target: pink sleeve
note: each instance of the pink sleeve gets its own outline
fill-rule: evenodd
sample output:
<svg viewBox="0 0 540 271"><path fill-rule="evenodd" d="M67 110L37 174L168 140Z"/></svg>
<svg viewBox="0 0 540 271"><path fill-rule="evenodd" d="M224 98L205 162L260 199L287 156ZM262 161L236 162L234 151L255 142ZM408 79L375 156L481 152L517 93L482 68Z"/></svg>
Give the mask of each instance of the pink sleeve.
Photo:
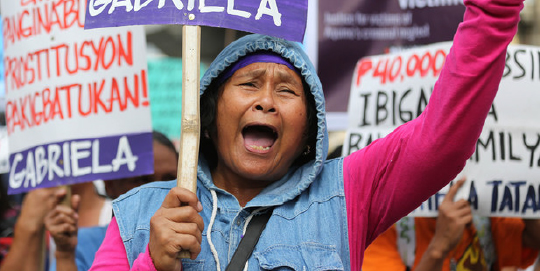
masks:
<svg viewBox="0 0 540 271"><path fill-rule="evenodd" d="M141 271L145 270L152 271L156 271L151 258L150 257L148 247L146 249L144 253L139 254L138 258L134 262L132 267L130 268L123 242L121 237L116 219L113 217L108 227L105 238L99 249L96 253L95 258L90 271L97 271L104 270L102 271L114 270L136 270Z"/></svg>
<svg viewBox="0 0 540 271"><path fill-rule="evenodd" d="M473 153L485 120L497 91L504 67L507 46L515 35L523 0L465 0L466 10L463 23L458 28L453 45L426 109L419 117L397 128L393 133L346 157L344 161L344 177L352 270L360 270L364 250L375 238L399 219L407 214L454 178L461 171L467 160Z"/></svg>

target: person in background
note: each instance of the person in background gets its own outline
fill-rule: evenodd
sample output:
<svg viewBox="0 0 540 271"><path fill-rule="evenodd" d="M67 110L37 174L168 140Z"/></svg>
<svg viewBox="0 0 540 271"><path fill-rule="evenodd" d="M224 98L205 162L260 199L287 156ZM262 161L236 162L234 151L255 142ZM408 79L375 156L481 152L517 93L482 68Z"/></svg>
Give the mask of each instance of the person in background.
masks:
<svg viewBox="0 0 540 271"><path fill-rule="evenodd" d="M49 264L51 257L56 252L56 244L51 239L47 239L44 219L48 213L54 209L66 195L71 193L72 197L70 204L79 210L78 215L78 222L81 227L105 227L110 220L112 211L110 201L99 195L98 195L92 182L71 184L69 193L67 188L42 188L34 190L24 195L20 215L17 217L15 227L15 235L11 241L5 243L10 246L5 256L6 268L2 262L2 271L6 270L50 270ZM2 239L2 244L7 239Z"/></svg>
<svg viewBox="0 0 540 271"><path fill-rule="evenodd" d="M378 237L374 241L366 250L362 271L403 271L407 270L420 271L516 271L521 268L525 268L533 264L540 248L540 219L503 218L499 217L484 218L473 215L469 203L463 199L454 201L454 197L465 180L462 179L452 186L439 207L439 214L437 218L411 217L404 218ZM408 223L414 219L414 224Z"/></svg>
<svg viewBox="0 0 540 271"><path fill-rule="evenodd" d="M366 247L380 234L456 177L472 154L499 85L504 69L507 47L517 30L523 0L464 0L466 8L463 22L457 30L453 45L425 110L419 117L399 127L387 136L343 158L327 160L328 145L324 93L314 67L301 47L296 43L273 37L255 34L246 36L230 44L215 59L202 78L200 104L201 120L196 193L178 186L176 181L150 183L133 189L113 202L114 217L109 225L106 237L97 253L91 270L224 270L234 264L234 270L360 270ZM244 247L243 236L250 236L255 221L265 226L254 247ZM237 261L232 260L236 251L249 251Z"/></svg>
<svg viewBox="0 0 540 271"><path fill-rule="evenodd" d="M89 269L93 261L96 252L105 236L106 226L88 227L84 227L80 226L80 219L78 213L78 205L74 204L70 207L63 205L59 205L46 216L45 221L46 226L57 245L55 253L55 261L52 261L50 271L58 270L59 271L81 271ZM173 144L166 136L154 130L153 135L154 171L153 175L148 175L105 181L105 189L108 197L115 199L133 188L149 182L158 181L164 181L176 179L178 160L178 154ZM113 214L109 213L109 218Z"/></svg>
<svg viewBox="0 0 540 271"><path fill-rule="evenodd" d="M106 227L110 221L112 209L111 200L104 196L99 194L94 183L95 182L86 182L82 183L77 183L69 186L71 190L70 195L77 195L78 200L76 201L72 200L71 205L77 209L78 219L78 227L85 228L93 228ZM54 270L56 247L56 241L49 235L48 250L48 270ZM62 201L58 198L58 202Z"/></svg>
<svg viewBox="0 0 540 271"><path fill-rule="evenodd" d="M68 191L64 188L43 188L36 189L27 193L23 200L20 214L15 225L13 242L5 258L0 267L0 271L29 271L44 270L46 257L45 252L45 232L44 217L56 206L58 199L64 197ZM78 202L78 196L74 196L75 203Z"/></svg>
<svg viewBox="0 0 540 271"><path fill-rule="evenodd" d="M154 169L154 173L152 175L148 175L132 178L126 178L121 180L123 181L113 180L105 181L105 188L107 196L112 199L115 199L126 192L145 183L156 181L165 181L177 179L178 153L172 141L167 136L160 132L154 130L153 135Z"/></svg>

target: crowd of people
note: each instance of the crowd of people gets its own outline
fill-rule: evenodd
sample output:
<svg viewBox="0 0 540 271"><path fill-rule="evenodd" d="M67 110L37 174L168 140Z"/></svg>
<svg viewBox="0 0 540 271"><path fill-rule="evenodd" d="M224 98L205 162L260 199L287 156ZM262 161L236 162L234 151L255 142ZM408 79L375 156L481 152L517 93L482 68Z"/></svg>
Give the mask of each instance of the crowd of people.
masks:
<svg viewBox="0 0 540 271"><path fill-rule="evenodd" d="M464 19L457 30L451 50L426 108L421 115L396 129L392 133L345 157L327 159L329 146L324 97L321 83L307 55L297 43L258 34L248 35L230 44L219 54L201 79L201 130L196 193L176 185L177 152L172 144L154 141L154 175L105 182L107 194L112 200L105 224L99 218L109 202L97 196L89 183L69 196L66 188L37 189L26 194L14 231L13 241L0 270L37 270L46 265L52 270L420 270L515 270L532 267L540 249L539 219L501 219L475 217L465 200L454 200L454 195L464 181L457 182L444 199L436 219L411 219L403 218L458 175L472 154L502 77L507 47L516 33L523 0L466 0ZM47 243L50 257L41 255ZM64 197L70 201L69 205L59 204ZM46 231L51 241L43 240Z"/></svg>

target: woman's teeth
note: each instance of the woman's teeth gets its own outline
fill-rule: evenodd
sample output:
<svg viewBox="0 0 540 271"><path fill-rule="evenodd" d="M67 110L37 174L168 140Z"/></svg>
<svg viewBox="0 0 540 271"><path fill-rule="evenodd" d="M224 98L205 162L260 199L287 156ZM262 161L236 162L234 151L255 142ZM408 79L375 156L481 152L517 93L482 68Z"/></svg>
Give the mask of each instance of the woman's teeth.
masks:
<svg viewBox="0 0 540 271"><path fill-rule="evenodd" d="M250 146L250 147L257 150L268 150L271 148L269 147L265 147L253 145Z"/></svg>

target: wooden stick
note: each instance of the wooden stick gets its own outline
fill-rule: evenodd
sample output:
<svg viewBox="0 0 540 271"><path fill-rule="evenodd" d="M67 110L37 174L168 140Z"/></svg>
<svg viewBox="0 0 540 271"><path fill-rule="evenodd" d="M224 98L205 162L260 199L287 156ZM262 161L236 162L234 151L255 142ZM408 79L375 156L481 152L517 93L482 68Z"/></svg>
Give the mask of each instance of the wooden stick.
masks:
<svg viewBox="0 0 540 271"><path fill-rule="evenodd" d="M71 207L71 201L72 193L71 186L62 186L62 188L66 189L66 194L65 196L59 204L69 207Z"/></svg>
<svg viewBox="0 0 540 271"><path fill-rule="evenodd" d="M197 169L199 145L200 127L199 90L200 92L200 50L201 30L200 26L183 25L182 36L182 112L180 145L178 167L177 186L185 188L195 193L197 184ZM181 251L178 258L190 258L190 251Z"/></svg>

